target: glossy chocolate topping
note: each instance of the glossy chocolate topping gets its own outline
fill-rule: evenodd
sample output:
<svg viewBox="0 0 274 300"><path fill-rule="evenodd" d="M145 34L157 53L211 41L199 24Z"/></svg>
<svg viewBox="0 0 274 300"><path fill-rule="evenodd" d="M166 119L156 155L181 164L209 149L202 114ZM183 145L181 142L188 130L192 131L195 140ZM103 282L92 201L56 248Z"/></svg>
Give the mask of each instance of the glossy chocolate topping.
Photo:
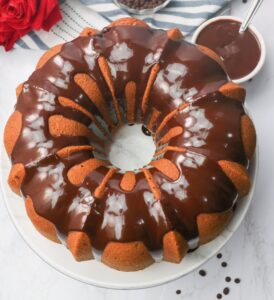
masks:
<svg viewBox="0 0 274 300"><path fill-rule="evenodd" d="M124 25L106 29L91 37L81 37L63 46L61 52L52 58L41 68L35 71L26 83L18 99L16 110L22 112L23 122L21 133L12 154L12 163L23 163L27 171L22 186L22 194L31 198L37 213L54 223L59 233L67 235L70 230L79 230L87 232L95 249L103 249L109 241L118 241L125 242L142 240L150 250L161 248L163 235L170 230L178 230L196 248L198 240L197 215L204 213L224 212L231 209L237 196L236 190L217 163L220 158L247 164L241 141L240 117L244 111L241 103L224 97L214 91L227 82L227 75L218 64L200 51L197 47L186 42L169 40L166 31ZM95 81L103 96L109 111L114 111L111 93L98 64L98 56L105 57L112 75L116 95L125 121L125 85L131 81L136 82L136 111L140 112L141 103L152 67L158 63L159 69L150 93L146 114L142 119L146 125L155 108L158 112L155 128L159 127L164 118L185 103L187 107L176 114L163 127L163 131L153 133L156 145L160 138L174 126L183 126L184 133L172 139L166 144L182 148L183 152L168 151L154 159L163 157L173 162L179 171L179 179L172 179L151 165L148 169L160 191L160 195L157 199L142 169L136 172L136 183L131 191L126 191L121 188L122 173L117 170L108 180L100 197L95 197L95 191L102 183L112 165L100 166L88 174L82 184L76 185L70 182L67 172L74 166L94 158L95 152L91 150L83 150L70 154L67 158L58 156L57 151L68 146L90 145L99 146L95 138L101 136L94 122L78 109L62 106L58 100L60 96L68 98L89 112L108 130L101 112L94 102L74 80L74 76L79 73L86 73ZM49 118L58 115L80 123L90 128L90 135L74 136L67 134L51 135L49 128ZM111 114L112 121L116 124L115 114Z"/></svg>
<svg viewBox="0 0 274 300"><path fill-rule="evenodd" d="M223 160L234 161L247 166L247 159L245 155L242 142L241 127L241 118L245 113L242 104L238 101L233 101L223 96L220 92L216 92L199 99L180 112L166 124L166 128L170 128L181 125L184 129L183 134L172 139L169 144L170 146L185 147L192 151L199 153L215 161Z"/></svg>
<svg viewBox="0 0 274 300"><path fill-rule="evenodd" d="M228 20L219 20L210 24L203 29L199 35L196 42L211 49L220 55L223 59L229 76L233 79L241 78L249 74L257 65L260 59L261 51L259 43L256 37L252 31L248 29L243 33L239 34L240 23L237 21L226 19Z"/></svg>

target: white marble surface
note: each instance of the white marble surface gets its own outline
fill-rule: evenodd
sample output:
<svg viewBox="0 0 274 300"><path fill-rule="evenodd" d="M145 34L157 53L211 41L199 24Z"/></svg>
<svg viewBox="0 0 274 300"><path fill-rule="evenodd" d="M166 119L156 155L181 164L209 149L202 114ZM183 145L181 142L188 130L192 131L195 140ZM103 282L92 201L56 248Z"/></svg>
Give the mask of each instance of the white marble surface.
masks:
<svg viewBox="0 0 274 300"><path fill-rule="evenodd" d="M273 33L274 23L273 15L274 5L273 1L265 1L254 22L265 38L267 50L267 60L264 69L252 82L247 84L247 103L256 125L258 135L260 167L253 202L244 223L222 251L223 259L213 258L202 268L207 271L207 277L201 277L197 271L185 277L165 285L150 289L134 291L125 291L109 290L86 285L71 279L59 273L46 264L29 249L17 232L10 220L4 203L0 200L0 226L1 230L0 249L0 300L26 299L30 300L77 299L85 300L90 299L120 299L182 299L187 300L216 299L216 294L222 291L227 285L230 289L229 296L223 296L223 299L244 300L251 300L255 299L270 300L274 299L274 257L273 253L274 243L273 227L274 197L274 186L272 182L274 175L274 137L271 131L274 127L274 97L274 37ZM14 87L25 79L30 73L41 52L36 52L17 50L6 54L1 48L0 53L0 122L1 130L14 105ZM233 6L232 14L243 16L247 5L235 0ZM242 279L240 284L230 283L225 283L225 276ZM224 259L229 265L225 268L221 267L221 263ZM181 295L176 294L177 289L181 289Z"/></svg>

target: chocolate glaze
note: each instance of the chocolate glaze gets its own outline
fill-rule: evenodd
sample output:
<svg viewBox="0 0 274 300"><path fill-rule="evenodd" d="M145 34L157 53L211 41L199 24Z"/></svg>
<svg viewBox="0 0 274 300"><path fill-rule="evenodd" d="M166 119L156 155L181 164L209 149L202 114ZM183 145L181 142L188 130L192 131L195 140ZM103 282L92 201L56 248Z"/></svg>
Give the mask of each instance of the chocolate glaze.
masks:
<svg viewBox="0 0 274 300"><path fill-rule="evenodd" d="M198 246L198 231L196 221L198 214L224 212L232 208L237 196L236 190L217 163L218 159L226 159L243 163L247 162L241 142L240 116L245 113L241 104L214 92L227 81L226 74L217 63L204 54L196 47L184 41L170 41L165 31L125 25L109 28L91 37L80 37L62 47L61 52L52 58L40 69L35 71L25 84L15 108L22 113L23 123L21 133L12 154L12 163L23 163L26 168L26 174L22 186L22 192L25 197L30 196L37 213L54 223L60 234L67 235L70 230L79 230L87 232L91 239L94 248L103 249L109 241L125 242L142 240L150 250L161 249L163 235L170 230L177 230L189 241L192 249ZM84 124L96 133L94 124L79 111L69 107L63 108L58 101L58 96L66 97L76 102L94 115L99 120L103 119L101 113L80 87L75 84L73 78L76 73L87 73L96 81L109 107L113 112L113 106L110 92L98 66L98 59L100 55L105 57L111 69L117 98L121 106L124 106L124 89L127 82L134 81L137 85L137 111L141 105L141 101L151 69L154 64L159 63L159 71L151 92L147 112L148 116L154 108L161 112L159 123L167 115L183 103L192 102L189 108L181 112L167 124L164 131L176 125L184 126L191 134L172 139L169 145L185 147L186 153L166 152L164 157L173 161L180 171L180 178L174 182L153 167L149 169L161 192L160 200L156 200L142 171L136 172L136 185L130 193L121 189L120 184L123 174L116 172L108 181L102 197L98 199L94 196L94 192L109 170L109 166L99 167L88 175L80 186L75 186L68 180L67 173L70 168L94 156L92 151L80 151L71 155L67 158L61 158L56 155L57 150L70 145L88 145L94 141L91 137L51 136L48 127L48 117L59 114ZM192 141L201 139L202 143L197 144ZM232 137L226 137L231 132Z"/></svg>
<svg viewBox="0 0 274 300"><path fill-rule="evenodd" d="M175 226L176 230L179 230L188 241L192 241L193 247L196 246L195 239L198 235L198 230L196 222L196 218L199 214L206 213L214 213L223 212L229 210L233 202L236 198L236 190L230 181L215 162L200 154L188 151L184 154L172 151L167 151L164 157L174 162L181 171L181 177L175 182L171 182L163 177L161 173L155 172L154 176L162 191L163 196L162 203L170 218Z"/></svg>
<svg viewBox="0 0 274 300"><path fill-rule="evenodd" d="M169 144L170 146L185 147L191 150L202 154L215 161L224 160L234 161L244 165L247 165L247 159L244 153L241 131L241 118L245 113L243 106L239 101L227 99L219 93L215 92L199 99L180 112L166 124L167 129L166 130L176 126L182 126L184 130L183 134L172 139Z"/></svg>
<svg viewBox="0 0 274 300"><path fill-rule="evenodd" d="M227 82L227 76L223 69L214 61L204 54L194 45L180 41L169 41L162 58L160 61L160 69L151 91L150 98L150 105L158 110L158 111L167 113L177 108L185 102L192 101L202 96L217 90L221 86Z"/></svg>
<svg viewBox="0 0 274 300"><path fill-rule="evenodd" d="M259 43L256 37L252 31L248 29L243 33L239 34L240 22L228 19L226 20L219 20L210 24L203 29L199 35L196 42L211 49L220 55L223 59L229 75L232 79L236 79L241 78L249 74L257 65L260 59L261 51Z"/></svg>

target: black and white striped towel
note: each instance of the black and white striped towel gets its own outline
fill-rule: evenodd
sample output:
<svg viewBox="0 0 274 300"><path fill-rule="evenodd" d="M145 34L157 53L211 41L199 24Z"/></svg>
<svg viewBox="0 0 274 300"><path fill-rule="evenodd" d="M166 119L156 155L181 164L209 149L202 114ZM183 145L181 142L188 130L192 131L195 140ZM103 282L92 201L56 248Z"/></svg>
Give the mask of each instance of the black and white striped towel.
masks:
<svg viewBox="0 0 274 300"><path fill-rule="evenodd" d="M101 29L109 24L110 22L120 18L129 16L129 14L115 5L111 0L62 0L60 5L63 19L53 27L49 32L41 31L33 31L16 42L16 46L20 48L31 49L47 49L57 44L63 43L71 40L78 36L84 27L93 27ZM220 14L229 13L230 4L230 0L172 0L168 6L154 14L150 15L132 15L135 17L142 19L154 28L164 28L179 27L185 36L191 33L202 23L206 20L216 15Z"/></svg>

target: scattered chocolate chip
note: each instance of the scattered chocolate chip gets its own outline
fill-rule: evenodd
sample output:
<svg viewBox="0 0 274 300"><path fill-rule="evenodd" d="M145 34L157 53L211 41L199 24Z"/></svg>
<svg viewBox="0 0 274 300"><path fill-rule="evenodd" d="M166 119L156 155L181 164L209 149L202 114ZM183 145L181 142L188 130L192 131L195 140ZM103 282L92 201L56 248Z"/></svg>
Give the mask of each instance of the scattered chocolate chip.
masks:
<svg viewBox="0 0 274 300"><path fill-rule="evenodd" d="M226 282L230 282L231 281L231 277L227 276L225 279Z"/></svg>
<svg viewBox="0 0 274 300"><path fill-rule="evenodd" d="M176 294L179 294L177 295L181 294L181 290L177 289L179 290L176 290Z"/></svg>
<svg viewBox="0 0 274 300"><path fill-rule="evenodd" d="M222 294L218 293L216 296L217 299L222 299Z"/></svg>
<svg viewBox="0 0 274 300"><path fill-rule="evenodd" d="M217 256L218 259L221 259L222 257L222 253L218 253Z"/></svg>
<svg viewBox="0 0 274 300"><path fill-rule="evenodd" d="M226 266L227 268L227 263L226 262L222 262L221 265L221 266L225 268Z"/></svg>
<svg viewBox="0 0 274 300"><path fill-rule="evenodd" d="M207 274L205 270L200 270L199 273L199 275L203 277L207 275L205 274Z"/></svg>
<svg viewBox="0 0 274 300"><path fill-rule="evenodd" d="M248 0L242 0L243 3L247 3Z"/></svg>
<svg viewBox="0 0 274 300"><path fill-rule="evenodd" d="M233 281L237 284L239 284L241 280L238 278L237 278Z"/></svg>
<svg viewBox="0 0 274 300"><path fill-rule="evenodd" d="M151 134L149 130L144 126L142 126L142 131L145 135L150 136L151 136Z"/></svg>
<svg viewBox="0 0 274 300"><path fill-rule="evenodd" d="M225 289L224 287L223 293L224 295L228 295L230 291L228 287L226 287Z"/></svg>
<svg viewBox="0 0 274 300"><path fill-rule="evenodd" d="M252 82L252 78L248 80L250 81L248 82Z"/></svg>

